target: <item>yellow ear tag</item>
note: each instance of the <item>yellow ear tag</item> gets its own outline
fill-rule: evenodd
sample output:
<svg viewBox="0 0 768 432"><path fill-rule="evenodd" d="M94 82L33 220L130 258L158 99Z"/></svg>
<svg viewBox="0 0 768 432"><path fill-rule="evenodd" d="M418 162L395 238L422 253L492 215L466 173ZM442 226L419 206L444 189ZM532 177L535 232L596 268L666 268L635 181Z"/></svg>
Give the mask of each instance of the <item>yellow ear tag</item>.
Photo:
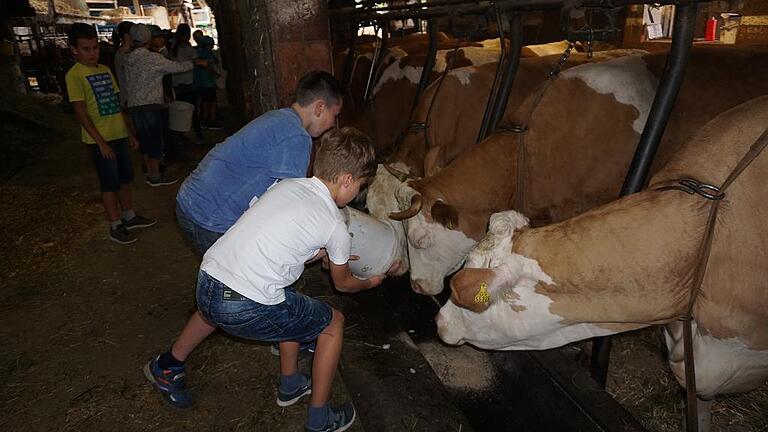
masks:
<svg viewBox="0 0 768 432"><path fill-rule="evenodd" d="M478 304L484 303L488 303L490 300L490 296L487 290L487 286L484 282L480 284L480 288L477 294L476 294L474 298L474 302Z"/></svg>

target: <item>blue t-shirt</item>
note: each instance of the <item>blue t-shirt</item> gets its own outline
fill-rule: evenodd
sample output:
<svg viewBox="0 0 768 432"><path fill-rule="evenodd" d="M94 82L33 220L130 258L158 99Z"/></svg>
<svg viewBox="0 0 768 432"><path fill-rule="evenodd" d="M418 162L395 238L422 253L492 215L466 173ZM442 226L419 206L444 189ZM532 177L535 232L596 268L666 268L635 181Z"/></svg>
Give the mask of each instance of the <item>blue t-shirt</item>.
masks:
<svg viewBox="0 0 768 432"><path fill-rule="evenodd" d="M301 119L295 111L287 108L268 112L253 120L236 133L210 151L183 183L177 195L177 202L184 212L198 225L210 231L224 233L247 210L252 199L261 196L277 179L306 177L313 140L301 124Z"/></svg>

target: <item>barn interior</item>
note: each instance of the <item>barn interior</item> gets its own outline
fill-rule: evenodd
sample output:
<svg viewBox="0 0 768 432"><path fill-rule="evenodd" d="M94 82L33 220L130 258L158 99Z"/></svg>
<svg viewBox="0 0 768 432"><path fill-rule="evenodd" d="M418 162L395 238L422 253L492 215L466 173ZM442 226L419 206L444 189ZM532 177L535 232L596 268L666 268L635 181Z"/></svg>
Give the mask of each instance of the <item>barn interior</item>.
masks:
<svg viewBox="0 0 768 432"><path fill-rule="evenodd" d="M189 358L187 375L197 400L194 409L181 411L166 406L142 376L141 368L158 347L168 347L195 306L194 288L200 260L185 243L176 224L174 198L181 183L157 190L137 182L133 191L140 210L159 220L138 242L125 246L108 242L95 177L81 142L79 126L68 98L65 74L76 63L65 36L73 23L88 23L98 31L101 64L114 68L114 32L122 21L159 26L169 40L181 23L212 37L219 66L216 82L219 127L204 129L197 137L188 125L183 146L163 160L170 174L183 180L210 150L262 114L291 105L296 82L310 70L330 71L347 91L336 126L354 126L374 138L378 161L403 183L425 181L459 168L464 153L504 135L533 137L535 116L553 115L548 127L607 141L624 133L632 148L616 166L610 201L640 192L673 155L668 142L684 143L716 115L768 93L768 2L763 0L676 1L604 0L206 0L10 0L0 4L0 127L5 135L0 150L0 262L3 349L0 353L0 430L301 430L307 406L277 407L273 404L279 362L266 343L245 342L217 331ZM386 279L381 288L349 296L334 289L326 270L309 265L296 289L333 305L347 316L344 349L333 391L333 403L352 399L359 414L350 431L562 430L567 431L768 431L768 384L764 377L745 392L717 394L701 412L671 369L661 321L641 329L569 343L555 349L491 350L445 344L438 335L436 315L451 299L451 268L434 294L408 273ZM652 86L640 126L604 131L604 124L624 122L608 108L593 116L579 116L604 99L580 99L563 89L582 66L620 63L626 58L646 58ZM534 196L499 210L520 210L535 228L561 222L609 201L587 201L572 209L539 211ZM351 206L380 218L362 196ZM301 356L300 369L311 369L312 356ZM611 88L632 87L635 75ZM385 212L409 212L408 202ZM465 229L457 220L449 230Z"/></svg>

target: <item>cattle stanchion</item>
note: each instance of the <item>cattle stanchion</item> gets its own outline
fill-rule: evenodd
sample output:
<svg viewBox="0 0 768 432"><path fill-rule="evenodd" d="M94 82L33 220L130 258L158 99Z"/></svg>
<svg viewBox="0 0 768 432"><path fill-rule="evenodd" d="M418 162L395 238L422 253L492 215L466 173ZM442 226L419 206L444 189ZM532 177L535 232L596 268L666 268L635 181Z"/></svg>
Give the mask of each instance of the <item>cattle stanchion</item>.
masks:
<svg viewBox="0 0 768 432"><path fill-rule="evenodd" d="M421 96L429 83L429 76L436 62L436 58L438 41L438 23L434 20L428 20L427 24L428 28L429 42L427 55L420 77L419 83L410 112L409 119L413 116Z"/></svg>
<svg viewBox="0 0 768 432"><path fill-rule="evenodd" d="M500 51L500 55L494 78L486 105L483 117L476 141L478 143L486 137L488 132L493 110L494 104L498 96L507 57L507 52L504 41L504 32L501 11L497 8L496 13L499 32Z"/></svg>
<svg viewBox="0 0 768 432"><path fill-rule="evenodd" d="M510 38L509 60L503 75L503 81L493 107L492 115L489 123L487 131L493 132L504 115L514 81L516 76L520 61L523 47L522 16L520 13L512 13L509 20L510 26L509 34Z"/></svg>
<svg viewBox="0 0 768 432"><path fill-rule="evenodd" d="M346 57L342 75L342 87L348 90L351 80L351 76L356 55L356 51L358 26L357 22L353 22L350 26L352 29L352 36L348 50L347 57Z"/></svg>
<svg viewBox="0 0 768 432"><path fill-rule="evenodd" d="M674 22L672 46L667 58L665 69L661 79L649 114L621 192L620 197L640 191L644 186L647 180L647 176L653 161L672 109L682 84L692 44L696 17L696 2L685 2L676 6ZM590 369L594 379L604 387L606 383L611 345L611 337L595 338L593 344Z"/></svg>
<svg viewBox="0 0 768 432"><path fill-rule="evenodd" d="M386 25L386 21L382 21L381 26L382 36L372 64L364 94L364 100L367 101L371 98L373 89L382 73L384 60L388 50L388 26Z"/></svg>

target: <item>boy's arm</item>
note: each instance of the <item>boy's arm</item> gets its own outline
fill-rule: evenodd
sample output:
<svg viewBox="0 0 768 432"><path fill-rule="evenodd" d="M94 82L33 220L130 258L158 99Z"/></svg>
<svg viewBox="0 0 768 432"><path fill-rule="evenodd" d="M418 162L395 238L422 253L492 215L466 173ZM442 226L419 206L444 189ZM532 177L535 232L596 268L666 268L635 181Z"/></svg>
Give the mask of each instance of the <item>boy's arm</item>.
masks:
<svg viewBox="0 0 768 432"><path fill-rule="evenodd" d="M194 68L194 66L200 66L207 67L209 61L197 58L189 61L174 61L166 58L159 54L157 54L156 59L157 60L156 67L165 74L185 72Z"/></svg>
<svg viewBox="0 0 768 432"><path fill-rule="evenodd" d="M88 115L85 101L73 101L72 104L74 110L78 121L86 131L95 141L98 146L103 157L107 159L114 159L115 155L111 148L100 134L91 119Z"/></svg>
<svg viewBox="0 0 768 432"><path fill-rule="evenodd" d="M384 275L379 275L363 280L358 279L352 275L348 263L342 265L338 265L330 261L330 272L333 283L337 290L347 293L354 293L373 288L381 284L385 277Z"/></svg>

